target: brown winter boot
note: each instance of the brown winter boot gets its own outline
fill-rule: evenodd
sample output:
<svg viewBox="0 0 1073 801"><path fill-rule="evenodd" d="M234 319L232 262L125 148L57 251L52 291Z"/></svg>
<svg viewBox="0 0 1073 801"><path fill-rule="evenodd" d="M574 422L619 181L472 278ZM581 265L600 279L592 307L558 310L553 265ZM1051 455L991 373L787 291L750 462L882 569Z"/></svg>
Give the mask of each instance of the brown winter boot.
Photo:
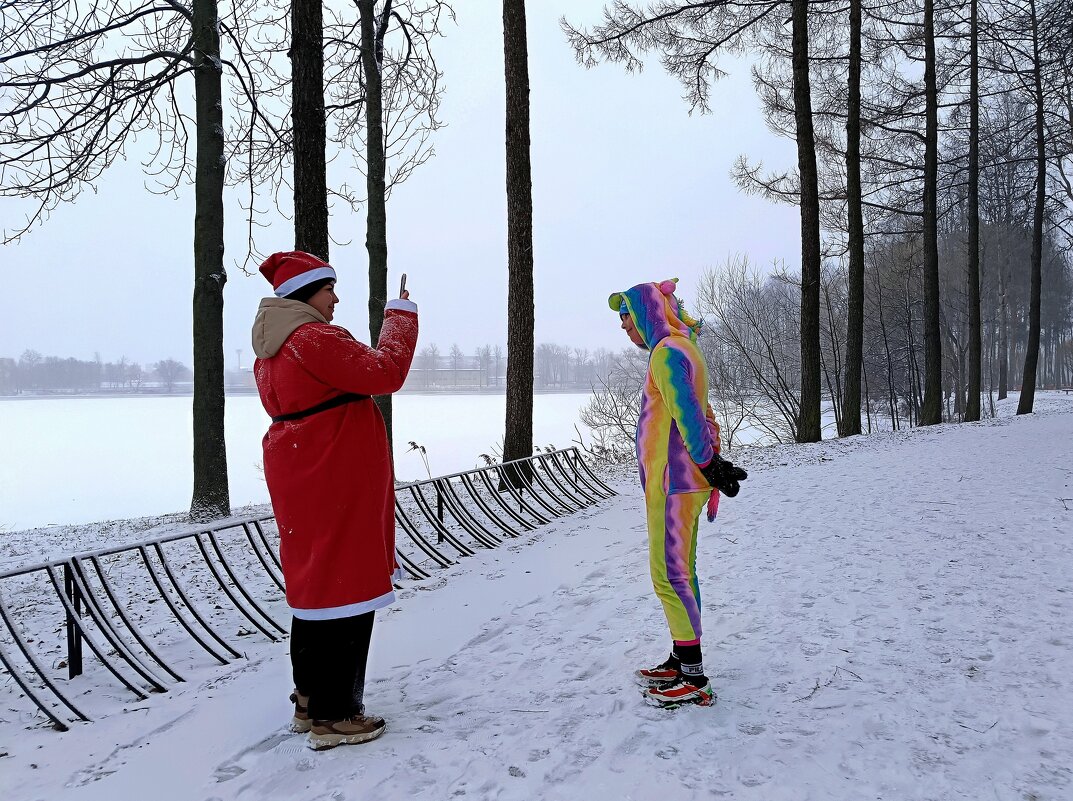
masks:
<svg viewBox="0 0 1073 801"><path fill-rule="evenodd" d="M308 746L315 750L325 750L339 745L364 743L377 738L384 732L386 725L385 719L375 716L356 715L347 719L334 721L313 720L308 739Z"/></svg>
<svg viewBox="0 0 1073 801"><path fill-rule="evenodd" d="M312 725L312 721L308 713L309 696L300 695L296 688L290 696L290 701L294 703L295 707L290 729L294 733L305 733L311 730Z"/></svg>

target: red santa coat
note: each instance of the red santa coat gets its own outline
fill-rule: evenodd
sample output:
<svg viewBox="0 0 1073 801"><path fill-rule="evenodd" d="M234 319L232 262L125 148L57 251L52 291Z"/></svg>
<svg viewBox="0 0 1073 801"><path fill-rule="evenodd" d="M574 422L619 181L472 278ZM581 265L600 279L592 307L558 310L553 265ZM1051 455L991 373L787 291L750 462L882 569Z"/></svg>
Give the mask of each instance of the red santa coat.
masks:
<svg viewBox="0 0 1073 801"><path fill-rule="evenodd" d="M293 421L273 423L263 439L264 472L280 534L280 552L288 603L297 618L326 619L359 615L393 602L392 578L397 568L394 553L394 478L383 417L371 399L355 401ZM390 301L376 350L358 341L345 329L327 323L313 307L299 301L267 297L261 303L254 326L255 378L264 408L273 417L306 410L346 392L369 395L391 394L401 388L413 358L418 332L417 305L403 300Z"/></svg>

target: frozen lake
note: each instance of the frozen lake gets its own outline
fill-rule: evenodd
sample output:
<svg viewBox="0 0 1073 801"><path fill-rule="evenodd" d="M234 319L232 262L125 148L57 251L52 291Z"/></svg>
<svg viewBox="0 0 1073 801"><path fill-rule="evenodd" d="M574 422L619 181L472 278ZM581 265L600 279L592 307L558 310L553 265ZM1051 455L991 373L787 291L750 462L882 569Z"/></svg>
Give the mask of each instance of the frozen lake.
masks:
<svg viewBox="0 0 1073 801"><path fill-rule="evenodd" d="M189 507L192 478L191 397L68 398L0 400L0 442L4 443L0 466L0 531L54 524L81 523L183 511ZM394 408L397 476L404 481L427 476L418 453L406 451L410 439L424 445L433 476L477 467L480 455L498 448L504 431L505 395L440 395L407 394L395 396ZM226 433L231 501L234 507L269 502L261 472L261 439L270 422L256 395L227 397ZM534 401L534 439L536 445L567 447L575 437L579 411L589 394L536 394Z"/></svg>

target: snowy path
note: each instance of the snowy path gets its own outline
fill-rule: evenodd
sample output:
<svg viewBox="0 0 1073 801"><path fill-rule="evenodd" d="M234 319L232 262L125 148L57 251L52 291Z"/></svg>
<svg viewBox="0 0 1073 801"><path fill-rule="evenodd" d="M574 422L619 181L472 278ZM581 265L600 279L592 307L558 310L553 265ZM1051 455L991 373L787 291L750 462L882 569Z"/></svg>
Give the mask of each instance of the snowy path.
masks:
<svg viewBox="0 0 1073 801"><path fill-rule="evenodd" d="M666 651L665 623L649 590L639 492L626 484L618 504L549 527L527 543L468 559L442 587L407 590L401 604L378 621L367 699L371 710L389 719L388 734L372 744L313 754L281 729L288 716L287 659L282 649L266 650L247 668L217 679L199 693L160 699L143 715L120 715L66 735L38 731L18 748L10 727L0 728L0 743L13 753L0 767L17 798L332 799L690 799L1073 799L1073 464L1073 413L1054 414L771 450L756 458L742 496L724 503L718 524L704 527L700 549L707 669L721 698L715 708L666 712L644 706L628 674Z"/></svg>

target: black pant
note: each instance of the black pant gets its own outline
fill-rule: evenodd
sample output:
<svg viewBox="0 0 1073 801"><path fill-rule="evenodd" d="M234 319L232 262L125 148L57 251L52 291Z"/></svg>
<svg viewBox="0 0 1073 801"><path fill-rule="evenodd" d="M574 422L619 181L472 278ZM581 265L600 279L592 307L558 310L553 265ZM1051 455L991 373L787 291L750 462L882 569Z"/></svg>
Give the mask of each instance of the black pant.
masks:
<svg viewBox="0 0 1073 801"><path fill-rule="evenodd" d="M309 697L308 712L312 719L329 721L340 720L364 713L363 700L366 666L375 612L369 612L358 616L326 620L309 620L292 618L290 647L294 684L300 694Z"/></svg>

